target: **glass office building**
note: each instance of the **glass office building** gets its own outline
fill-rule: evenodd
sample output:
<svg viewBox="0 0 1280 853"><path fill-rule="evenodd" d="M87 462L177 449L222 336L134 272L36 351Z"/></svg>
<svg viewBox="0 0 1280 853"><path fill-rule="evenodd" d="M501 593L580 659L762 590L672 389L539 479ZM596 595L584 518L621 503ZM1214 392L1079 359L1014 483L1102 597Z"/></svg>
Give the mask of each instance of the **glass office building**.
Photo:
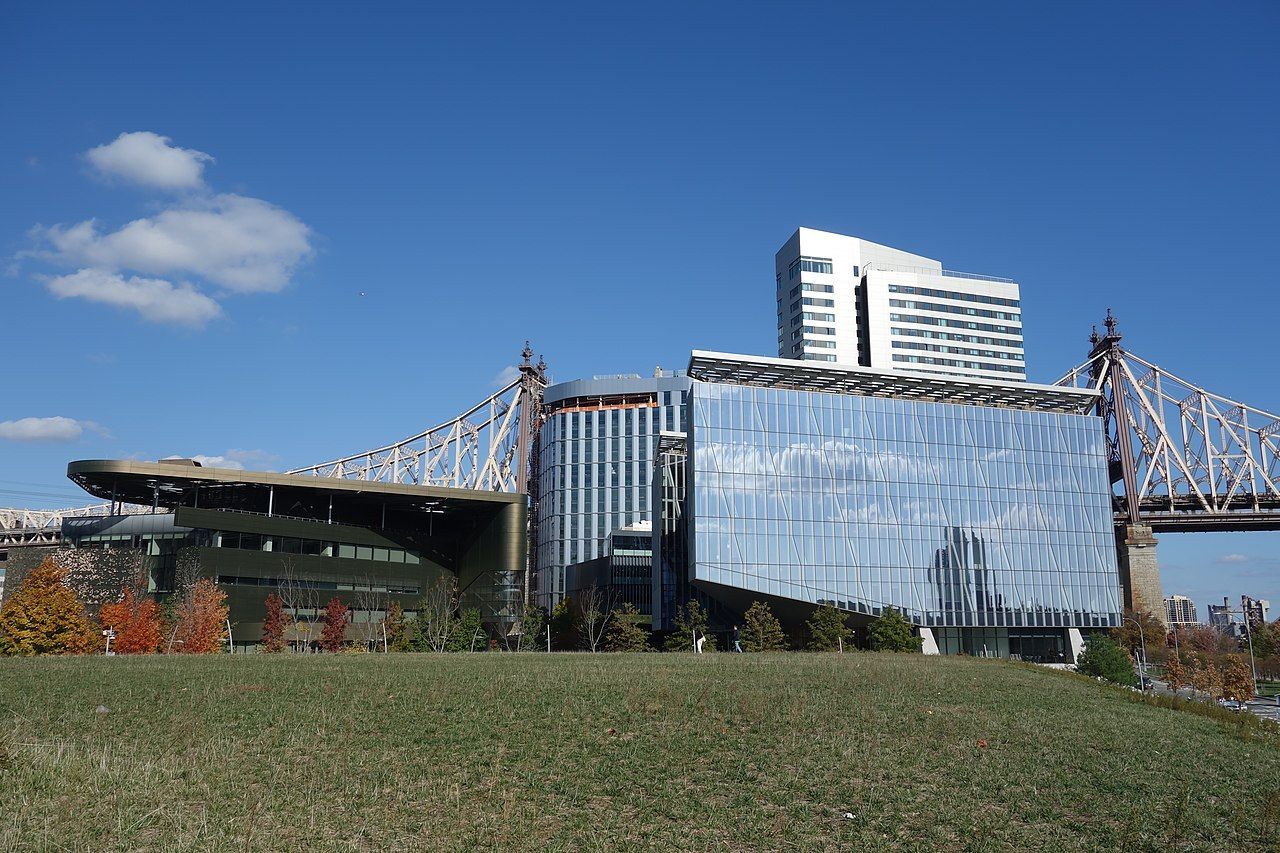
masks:
<svg viewBox="0 0 1280 853"><path fill-rule="evenodd" d="M650 487L652 464L659 432L685 430L685 403L690 380L682 372L656 371L652 378L635 375L602 376L552 385L544 391L545 419L539 435L536 523L537 589L539 602L550 607L565 594L565 567L607 556L609 537L614 531L651 520Z"/></svg>
<svg viewBox="0 0 1280 853"><path fill-rule="evenodd" d="M859 368L799 366L794 361L694 353L688 439L689 580L698 588L744 601L744 594L812 605L827 603L870 618L893 606L932 637L940 651L1051 659L1064 657L1075 644L1067 632L1116 626L1121 610L1105 438L1101 419L1085 413L1096 398L1089 393L1027 384L943 379Z"/></svg>

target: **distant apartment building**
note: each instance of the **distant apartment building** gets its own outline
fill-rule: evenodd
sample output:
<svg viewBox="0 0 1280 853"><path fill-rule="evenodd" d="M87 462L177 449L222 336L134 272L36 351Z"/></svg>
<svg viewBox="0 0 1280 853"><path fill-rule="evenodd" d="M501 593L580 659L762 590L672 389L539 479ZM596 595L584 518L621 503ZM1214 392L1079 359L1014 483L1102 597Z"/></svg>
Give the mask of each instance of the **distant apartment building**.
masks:
<svg viewBox="0 0 1280 853"><path fill-rule="evenodd" d="M1251 626L1263 624L1267 621L1269 609L1269 600L1255 599L1247 595L1241 595L1241 612L1245 621Z"/></svg>
<svg viewBox="0 0 1280 853"><path fill-rule="evenodd" d="M1170 626L1189 626L1198 624L1197 607L1194 601L1186 596L1174 595L1165 598L1166 620Z"/></svg>
<svg viewBox="0 0 1280 853"><path fill-rule="evenodd" d="M776 307L779 357L1004 381L1026 381L1019 284L1009 279L945 270L940 261L854 237L800 227L775 255Z"/></svg>
<svg viewBox="0 0 1280 853"><path fill-rule="evenodd" d="M1209 625L1214 628L1229 636L1240 636L1240 626L1236 621L1228 598L1224 597L1222 605L1210 604L1208 608Z"/></svg>

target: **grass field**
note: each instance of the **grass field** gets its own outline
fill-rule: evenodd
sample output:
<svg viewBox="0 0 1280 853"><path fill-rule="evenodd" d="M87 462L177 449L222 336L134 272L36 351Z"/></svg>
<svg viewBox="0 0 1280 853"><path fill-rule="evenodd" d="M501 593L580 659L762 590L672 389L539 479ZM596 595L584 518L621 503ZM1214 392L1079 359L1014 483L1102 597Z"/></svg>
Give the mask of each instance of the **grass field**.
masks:
<svg viewBox="0 0 1280 853"><path fill-rule="evenodd" d="M1276 739L1201 716L1135 703L1119 691L1073 676L1000 661L863 654L841 655L404 655L0 660L0 850L851 850L895 847L926 850L1275 849L1280 842L1280 750Z"/></svg>

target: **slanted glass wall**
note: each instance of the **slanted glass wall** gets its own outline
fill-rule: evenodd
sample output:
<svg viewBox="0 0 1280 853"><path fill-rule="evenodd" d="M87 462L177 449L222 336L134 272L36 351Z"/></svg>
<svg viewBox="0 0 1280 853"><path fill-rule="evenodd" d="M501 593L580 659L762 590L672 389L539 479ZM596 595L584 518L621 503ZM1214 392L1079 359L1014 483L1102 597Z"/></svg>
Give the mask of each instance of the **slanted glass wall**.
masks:
<svg viewBox="0 0 1280 853"><path fill-rule="evenodd" d="M694 579L815 604L828 603L873 617L892 605L918 625L943 627L1105 627L1117 625L1121 607L1104 436L1100 419L1086 416L695 382L692 393L692 494ZM1009 631L991 640L1008 654Z"/></svg>

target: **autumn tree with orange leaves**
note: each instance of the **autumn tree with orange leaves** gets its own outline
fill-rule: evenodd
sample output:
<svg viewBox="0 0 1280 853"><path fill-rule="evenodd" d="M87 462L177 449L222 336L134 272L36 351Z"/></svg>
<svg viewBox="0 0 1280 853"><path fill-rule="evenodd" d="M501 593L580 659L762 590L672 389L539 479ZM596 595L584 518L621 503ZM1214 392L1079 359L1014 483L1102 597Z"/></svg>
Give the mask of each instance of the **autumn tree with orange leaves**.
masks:
<svg viewBox="0 0 1280 853"><path fill-rule="evenodd" d="M99 620L104 628L114 629L115 633L112 648L118 654L154 654L163 642L163 635L159 609L155 601L147 595L140 599L134 589L126 588L120 602L104 604L100 609Z"/></svg>
<svg viewBox="0 0 1280 853"><path fill-rule="evenodd" d="M335 596L330 601L326 607L323 619L323 627L320 645L325 651L334 652L341 650L345 640L345 633L348 614L348 607Z"/></svg>
<svg viewBox="0 0 1280 853"><path fill-rule="evenodd" d="M226 624L228 616L226 594L207 578L202 578L187 590L177 608L177 622L175 640L181 645L175 650L187 653L200 654L218 652L226 638Z"/></svg>
<svg viewBox="0 0 1280 853"><path fill-rule="evenodd" d="M289 615L284 612L283 601L279 594L273 592L265 599L265 607L266 611L263 626L262 643L264 651L270 653L277 653L283 651L286 645L285 633L287 627L291 621Z"/></svg>
<svg viewBox="0 0 1280 853"><path fill-rule="evenodd" d="M84 606L73 591L64 583L66 572L50 557L28 573L0 610L0 653L9 655L86 654L100 650L102 642L100 631L87 615Z"/></svg>

